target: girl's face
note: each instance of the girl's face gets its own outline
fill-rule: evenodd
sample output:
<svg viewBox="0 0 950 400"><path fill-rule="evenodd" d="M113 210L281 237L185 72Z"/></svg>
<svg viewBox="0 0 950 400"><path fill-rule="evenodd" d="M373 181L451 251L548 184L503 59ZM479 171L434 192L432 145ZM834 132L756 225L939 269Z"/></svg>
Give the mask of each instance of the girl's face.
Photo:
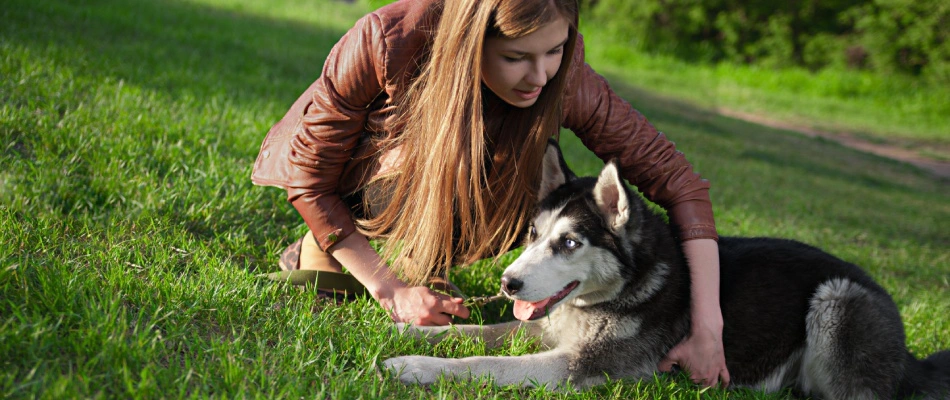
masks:
<svg viewBox="0 0 950 400"><path fill-rule="evenodd" d="M559 69L568 37L569 23L565 18L559 18L530 34L519 38L512 39L492 37L485 40L481 70L481 76L483 83L505 102L516 107L525 108L534 104L547 82L552 79Z"/></svg>

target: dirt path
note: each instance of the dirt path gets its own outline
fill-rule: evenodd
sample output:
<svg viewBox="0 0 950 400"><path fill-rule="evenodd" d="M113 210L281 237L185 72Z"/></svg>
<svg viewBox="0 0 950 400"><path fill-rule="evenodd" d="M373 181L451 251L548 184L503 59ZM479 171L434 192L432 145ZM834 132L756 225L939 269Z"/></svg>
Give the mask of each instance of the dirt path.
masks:
<svg viewBox="0 0 950 400"><path fill-rule="evenodd" d="M771 120L763 116L722 109L716 111L722 115L743 120L770 127L799 132L812 137L820 137L835 141L846 146L873 154L894 159L911 164L928 171L940 178L950 181L950 162L932 159L922 156L918 152L895 145L871 142L845 133L828 133L789 123Z"/></svg>

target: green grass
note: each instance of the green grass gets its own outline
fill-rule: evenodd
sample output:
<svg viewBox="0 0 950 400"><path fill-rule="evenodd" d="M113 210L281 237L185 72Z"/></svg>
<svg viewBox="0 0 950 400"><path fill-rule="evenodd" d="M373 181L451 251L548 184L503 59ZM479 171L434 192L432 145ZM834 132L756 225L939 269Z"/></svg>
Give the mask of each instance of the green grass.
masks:
<svg viewBox="0 0 950 400"><path fill-rule="evenodd" d="M355 398L782 398L745 391L698 391L681 378L650 381L617 381L577 394L446 382L427 388L404 386L377 370L378 362L394 355L423 354L455 357L488 354L523 354L536 350L530 341L514 340L504 348L488 352L476 341L455 339L434 347L391 335L386 316L373 302L362 301L338 307L326 306L309 293L259 281L254 274L275 270L279 251L306 229L279 189L252 186L248 176L264 133L318 74L327 50L367 8L335 2L204 0L181 1L111 0L12 0L0 10L0 226L0 398L154 398L158 397ZM867 268L893 295L904 317L910 349L919 356L950 347L950 193L947 183L909 166L842 148L836 144L726 118L637 89L641 80L617 75L611 84L674 139L713 186L712 194L721 234L779 236L807 241ZM499 272L512 255L499 265L483 263L455 272L454 279L472 296L496 292ZM601 166L569 133L564 140L569 162L580 174L595 174ZM511 316L505 303L488 306L473 320L494 322ZM928 132L928 125L909 125L907 131ZM606 62L597 69L620 71Z"/></svg>
<svg viewBox="0 0 950 400"><path fill-rule="evenodd" d="M728 64L695 64L668 56L644 54L614 41L593 23L585 35L589 61L599 66L598 71L612 78L626 81L640 89L665 97L686 101L693 106L712 111L735 112L763 116L769 120L832 133L848 133L875 142L882 142L910 148L927 157L943 161L950 157L950 90L945 82L930 82L898 74L888 75L832 69L810 72L801 68L776 69Z"/></svg>

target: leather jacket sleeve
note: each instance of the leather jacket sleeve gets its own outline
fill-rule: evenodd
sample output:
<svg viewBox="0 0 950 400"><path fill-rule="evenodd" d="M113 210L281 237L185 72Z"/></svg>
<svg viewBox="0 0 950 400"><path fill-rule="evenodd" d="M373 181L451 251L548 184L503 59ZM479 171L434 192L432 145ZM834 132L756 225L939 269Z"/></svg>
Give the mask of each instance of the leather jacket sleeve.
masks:
<svg viewBox="0 0 950 400"><path fill-rule="evenodd" d="M604 160L618 159L621 175L635 186L650 200L664 208L682 240L706 238L718 240L709 193L709 183L694 172L692 166L670 141L629 104L612 91L604 78L594 72L584 61L582 38L578 37L578 42L567 87L567 96L565 100L563 126L573 131L589 149Z"/></svg>
<svg viewBox="0 0 950 400"><path fill-rule="evenodd" d="M324 250L355 231L351 212L342 200L338 190L344 166L351 158L363 131L371 102L383 91L385 72L385 44L378 17L370 13L358 21L333 48L325 62L322 74L308 91L312 96L294 132L288 161L293 165L287 185L288 200L292 203L314 234L316 241Z"/></svg>

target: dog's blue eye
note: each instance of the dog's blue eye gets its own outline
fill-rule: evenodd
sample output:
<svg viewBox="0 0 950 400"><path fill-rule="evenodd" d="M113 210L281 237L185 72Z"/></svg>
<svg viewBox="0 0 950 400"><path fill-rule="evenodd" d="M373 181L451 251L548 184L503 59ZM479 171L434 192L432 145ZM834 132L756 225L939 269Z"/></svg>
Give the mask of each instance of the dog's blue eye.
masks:
<svg viewBox="0 0 950 400"><path fill-rule="evenodd" d="M566 248L571 249L575 249L580 246L580 243L574 240L570 239L565 239L564 244Z"/></svg>
<svg viewBox="0 0 950 400"><path fill-rule="evenodd" d="M537 232L535 226L530 226L529 232L530 236L536 236L537 234Z"/></svg>

